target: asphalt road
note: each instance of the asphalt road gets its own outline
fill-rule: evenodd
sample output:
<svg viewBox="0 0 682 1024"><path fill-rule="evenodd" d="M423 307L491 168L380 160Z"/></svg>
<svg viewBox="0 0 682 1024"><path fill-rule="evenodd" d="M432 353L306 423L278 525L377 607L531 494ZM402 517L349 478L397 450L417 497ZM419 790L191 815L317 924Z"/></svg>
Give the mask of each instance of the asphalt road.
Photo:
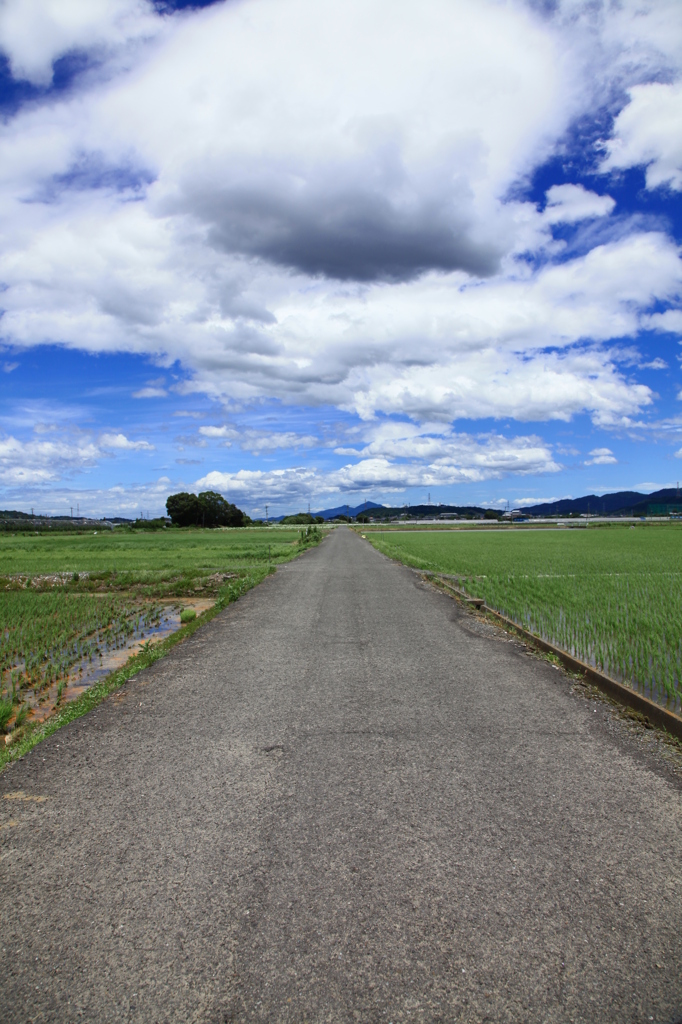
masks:
<svg viewBox="0 0 682 1024"><path fill-rule="evenodd" d="M89 715L52 736L0 775L1 965L0 1020L78 1022L423 1022L670 1022L682 1017L682 785L602 706L572 694L568 678L377 552L345 528L279 571Z"/></svg>

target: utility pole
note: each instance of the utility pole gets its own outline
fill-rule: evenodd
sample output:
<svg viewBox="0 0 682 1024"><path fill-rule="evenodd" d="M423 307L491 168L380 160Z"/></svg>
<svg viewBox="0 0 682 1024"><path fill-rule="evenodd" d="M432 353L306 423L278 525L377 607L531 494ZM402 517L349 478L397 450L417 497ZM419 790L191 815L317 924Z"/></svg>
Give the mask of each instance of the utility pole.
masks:
<svg viewBox="0 0 682 1024"><path fill-rule="evenodd" d="M266 502L265 506L266 516L266 526L268 523L268 505Z"/></svg>
<svg viewBox="0 0 682 1024"><path fill-rule="evenodd" d="M71 506L70 511L70 518L73 518L73 509Z"/></svg>

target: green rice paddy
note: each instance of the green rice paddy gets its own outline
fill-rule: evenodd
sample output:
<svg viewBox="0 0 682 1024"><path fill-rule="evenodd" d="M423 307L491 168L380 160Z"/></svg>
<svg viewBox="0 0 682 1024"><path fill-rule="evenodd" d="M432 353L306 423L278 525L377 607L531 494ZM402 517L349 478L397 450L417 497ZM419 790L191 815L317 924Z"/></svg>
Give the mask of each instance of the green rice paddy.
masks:
<svg viewBox="0 0 682 1024"><path fill-rule="evenodd" d="M679 712L682 700L682 526L669 524L631 527L620 526L557 530L514 530L480 533L468 530L396 532L367 532L368 539L384 554L416 567L457 576L466 591L535 634Z"/></svg>

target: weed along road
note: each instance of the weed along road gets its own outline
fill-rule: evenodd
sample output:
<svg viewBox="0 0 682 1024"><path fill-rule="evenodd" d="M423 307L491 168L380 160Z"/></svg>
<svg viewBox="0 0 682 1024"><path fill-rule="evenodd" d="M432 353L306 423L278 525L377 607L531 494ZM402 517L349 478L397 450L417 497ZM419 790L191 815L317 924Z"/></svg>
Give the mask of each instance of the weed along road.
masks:
<svg viewBox="0 0 682 1024"><path fill-rule="evenodd" d="M607 706L574 693L568 677L345 529L339 529L315 549L286 565L87 716L57 732L0 775L0 843L2 890L2 986L0 1020L22 1022L390 1022L671 1022L682 1018L682 777L653 742L629 731Z"/></svg>

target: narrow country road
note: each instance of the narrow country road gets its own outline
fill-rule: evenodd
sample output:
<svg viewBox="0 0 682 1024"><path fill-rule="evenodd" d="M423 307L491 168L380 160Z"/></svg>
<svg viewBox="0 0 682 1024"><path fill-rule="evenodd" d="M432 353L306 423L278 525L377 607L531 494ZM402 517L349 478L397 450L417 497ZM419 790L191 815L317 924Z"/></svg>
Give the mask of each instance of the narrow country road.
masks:
<svg viewBox="0 0 682 1024"><path fill-rule="evenodd" d="M570 679L421 581L416 573L386 559L348 529L338 529L317 548L283 568L92 713L52 736L0 776L0 842L2 901L0 1020L4 1022L292 1022L470 1022L666 1024L682 1018L682 783L603 706L571 693Z"/></svg>

